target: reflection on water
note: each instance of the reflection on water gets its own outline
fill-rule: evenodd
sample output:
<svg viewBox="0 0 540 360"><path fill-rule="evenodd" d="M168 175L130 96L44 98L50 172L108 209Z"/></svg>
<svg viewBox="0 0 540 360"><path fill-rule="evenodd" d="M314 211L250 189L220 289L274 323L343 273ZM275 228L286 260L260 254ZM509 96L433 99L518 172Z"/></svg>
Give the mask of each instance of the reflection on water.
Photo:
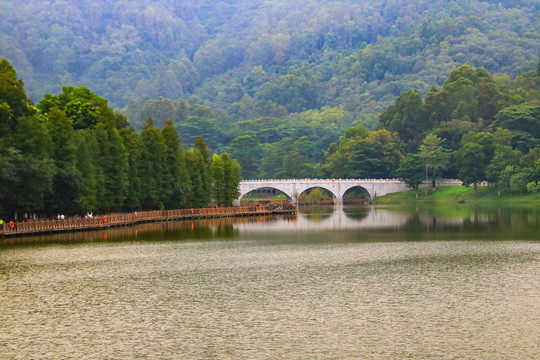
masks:
<svg viewBox="0 0 540 360"><path fill-rule="evenodd" d="M183 221L157 222L140 224L135 226L121 227L114 227L107 229L92 231L61 233L44 234L26 237L10 238L3 239L2 244L8 246L37 243L57 243L64 242L105 241L115 240L120 241L147 240L177 240L198 239L202 240L220 238L238 238L238 226L245 224L249 224L270 223L277 220L282 221L286 220L291 222L294 217L290 215L284 216L265 216L226 218L218 218Z"/></svg>
<svg viewBox="0 0 540 360"><path fill-rule="evenodd" d="M540 329L540 253L537 210L511 209L437 208L413 209L361 207L325 207L321 208L301 208L296 216L255 217L157 223L101 231L3 240L0 253L0 359L134 359L539 359Z"/></svg>
<svg viewBox="0 0 540 360"><path fill-rule="evenodd" d="M441 207L426 207L420 208L356 206L324 206L300 207L295 221L286 221L257 224L244 224L238 225L239 231L247 231L298 232L308 237L314 232L333 232L341 240L351 241L381 239L388 241L407 240L460 240L467 239L490 240L505 240L526 239L537 240L540 236L540 209L531 208L492 208L470 207L459 205L449 205ZM333 236L327 233L327 239Z"/></svg>
<svg viewBox="0 0 540 360"><path fill-rule="evenodd" d="M447 205L445 206L434 206L410 208L400 207L373 207L369 206L361 207L347 206L299 208L299 222L303 223L308 227L316 223L321 227L336 228L334 227L345 228L414 229L422 230L437 229L444 229L449 230L467 227L471 228L478 227L483 228L496 227L500 228L520 226L531 227L538 227L540 220L540 209L506 207L502 208L467 207L462 205Z"/></svg>
<svg viewBox="0 0 540 360"><path fill-rule="evenodd" d="M41 243L118 240L122 241L145 240L232 239L239 239L244 232L289 232L350 231L387 234L394 233L392 240L400 239L467 239L471 238L484 239L538 239L540 234L540 209L508 207L493 208L471 207L460 205L447 205L415 208L359 206L300 206L297 215L263 216L150 223L129 227L113 228L97 231L39 235L30 237L2 239L0 245L10 246L33 243Z"/></svg>

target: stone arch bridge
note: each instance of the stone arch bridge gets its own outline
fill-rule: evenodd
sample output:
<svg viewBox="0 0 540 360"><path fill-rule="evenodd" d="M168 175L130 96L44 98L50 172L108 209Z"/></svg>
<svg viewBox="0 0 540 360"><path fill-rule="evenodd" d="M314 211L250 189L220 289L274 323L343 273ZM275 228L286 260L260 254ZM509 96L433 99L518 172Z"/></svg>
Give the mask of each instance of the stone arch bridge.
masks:
<svg viewBox="0 0 540 360"><path fill-rule="evenodd" d="M282 180L247 180L241 181L239 186L240 196L235 202L239 204L242 197L248 193L255 190L265 188L269 188L278 190L284 193L292 202L296 203L298 196L307 190L314 188L321 188L330 192L333 195L335 204L342 204L345 193L352 188L361 188L366 192L370 200L376 197L385 195L389 193L404 191L409 190L408 186L402 181L398 179L284 179ZM461 180L443 180L437 183L438 186L451 185L462 185ZM427 187L431 185L430 180L424 183L419 187Z"/></svg>

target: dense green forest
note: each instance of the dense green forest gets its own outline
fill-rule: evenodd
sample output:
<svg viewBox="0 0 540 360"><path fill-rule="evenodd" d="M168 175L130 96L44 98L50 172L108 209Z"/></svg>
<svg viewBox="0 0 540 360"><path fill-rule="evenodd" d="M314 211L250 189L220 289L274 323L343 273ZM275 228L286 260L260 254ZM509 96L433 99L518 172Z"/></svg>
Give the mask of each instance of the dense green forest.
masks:
<svg viewBox="0 0 540 360"><path fill-rule="evenodd" d="M168 0L80 0L76 1L0 0L0 57L5 57L17 70L29 95L36 103L46 94L59 94L64 86L86 86L109 101L110 107L122 110L136 130L142 130L148 116L152 116L156 127L161 128L169 117L178 130L183 144L191 146L199 135L203 136L211 151L233 153L244 156L243 177L248 178L299 176L311 174L330 144L336 141L351 126L363 124L370 130L376 129L381 114L404 92L415 88L423 98L433 86L441 87L451 71L465 64L486 69L495 79L506 76L512 79L536 68L540 46L540 6L538 1L402 0L309 0L300 2L248 0L221 2L205 0L180 2ZM285 153L303 166L275 159ZM262 157L262 168L244 166ZM240 151L245 144L254 147L253 155Z"/></svg>
<svg viewBox="0 0 540 360"><path fill-rule="evenodd" d="M337 134L337 124L347 117L343 109L327 108L301 113L298 125L281 123L274 117L239 123L234 131L239 134L227 147L234 159L226 152L211 156L203 136L196 137L193 149L184 149L172 120L168 118L160 129L150 115L138 133L123 114L110 108L107 101L87 88L66 86L59 95L46 94L35 107L26 96L23 84L7 60L0 62L0 187L0 214L11 216L17 213L36 213L50 216L56 213L79 214L85 211L107 212L204 206L213 201L219 205L230 205L237 196L241 172L254 177L261 174L272 178L295 177L372 178L401 177L415 190L428 174L433 181L442 176L462 179L464 185L476 185L486 179L501 192L518 186L521 192L540 190L540 60L536 70L528 71L512 80L507 76L493 78L486 69L464 65L451 71L441 88L433 87L423 98L417 90L404 91L381 115L375 130L370 131L362 124L350 127L319 156L315 144L331 140L330 128ZM297 133L299 138L288 137L262 144L260 140L277 134L284 129ZM212 110L180 101L173 105L187 113Z"/></svg>
<svg viewBox="0 0 540 360"><path fill-rule="evenodd" d="M25 82L28 95L37 102L45 93L60 93L62 85L85 86L108 99L113 108L127 108L130 122L140 131L146 118L143 109L149 100L155 101L160 97L174 101L180 98L216 109L215 117L220 127L230 122L252 120L262 116L281 117L327 106L342 108L348 112L347 126L360 122L370 125L376 122L377 116L403 92L413 88L424 94L434 85L440 86L450 71L465 63L475 67L483 67L495 76L507 74L513 78L525 71L534 69L540 49L539 3L535 0L444 0L308 0L304 1L260 0L213 1L209 0L76 0L0 0L0 56L8 59ZM175 124L181 121L180 117L172 119ZM212 148L222 145L208 142Z"/></svg>
<svg viewBox="0 0 540 360"><path fill-rule="evenodd" d="M6 191L0 195L1 213L113 211L207 205L210 193L218 203L229 203L232 194L221 193L217 179L221 176L237 182L239 170L242 178L365 177L401 177L414 187L424 176L461 178L468 185L487 179L502 190L514 186L535 191L539 185L540 97L539 93L540 3L534 0L500 1L309 0L302 2L239 0L234 2L151 0L80 0L74 1L0 0L0 58L5 57L0 74L0 182Z"/></svg>
<svg viewBox="0 0 540 360"><path fill-rule="evenodd" d="M377 130L370 132L361 124L347 130L337 143L331 143L319 167L319 175L337 177L399 177L405 179L413 189L428 175L434 182L438 177L459 178L466 185L476 185L486 179L500 190L518 186L522 190L538 191L540 182L540 61L536 70L527 72L511 81L508 76L493 78L486 69L464 65L451 71L441 88L433 87L423 98L417 90L410 90L401 94L380 116Z"/></svg>
<svg viewBox="0 0 540 360"><path fill-rule="evenodd" d="M472 184L482 180L500 181L493 173L489 177L484 169L470 179L460 161L472 160L461 146L485 135L488 145L482 158L475 158L470 166L478 171L480 163L488 165L499 148L494 143L504 147L504 151L511 149L515 161L504 163L499 157L494 161L501 165L518 167L517 160L532 162L532 157L523 156L540 147L539 88L539 64L538 60L533 70L526 71L513 78L509 75L492 76L485 68L466 65L451 69L441 87L432 86L423 97L418 89L409 89L398 96L378 117L371 130L361 122L351 126L351 113L341 107L324 107L279 117L259 117L254 119L230 122L225 129L220 126L220 113L209 107L180 99L174 101L164 98L147 101L142 114L155 116L163 123L167 118L178 119L174 123L183 139L191 140L203 133L210 144L226 151L240 162L243 178L289 178L322 177L350 178L407 177L404 173L397 171L403 158L425 167L427 161L431 177L461 178ZM507 173L505 183L509 185L512 174L515 180L518 175ZM472 155L481 154L477 149L469 149ZM420 154L422 158L409 159L414 154ZM532 175L524 178L532 179Z"/></svg>
<svg viewBox="0 0 540 360"><path fill-rule="evenodd" d="M55 214L81 215L85 212L107 213L125 211L195 207L207 206L212 200L215 205L230 205L239 196L240 166L226 153L210 155L203 137L196 138L193 149L187 150L182 147L177 131L170 120L160 129L156 128L151 117L147 119L141 132L136 132L121 113L112 111L106 100L85 88L64 87L60 95L46 94L35 107L26 96L22 81L17 78L15 70L6 59L0 59L0 189L0 215L12 218L18 214L37 214L50 217Z"/></svg>

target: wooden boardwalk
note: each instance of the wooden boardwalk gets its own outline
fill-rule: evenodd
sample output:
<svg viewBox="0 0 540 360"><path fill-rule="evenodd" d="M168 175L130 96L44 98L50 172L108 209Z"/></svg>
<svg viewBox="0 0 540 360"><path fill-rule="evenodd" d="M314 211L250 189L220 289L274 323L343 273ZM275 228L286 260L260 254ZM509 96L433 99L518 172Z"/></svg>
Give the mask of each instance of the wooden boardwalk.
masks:
<svg viewBox="0 0 540 360"><path fill-rule="evenodd" d="M256 205L252 206L246 206L169 210L148 211L129 213L120 213L95 216L91 218L72 217L61 220L34 220L10 222L5 222L0 228L0 236L17 236L48 233L91 230L124 226L129 226L141 223L182 220L226 217L249 216L256 216L278 214L291 214L296 213L296 207L291 205L280 207L276 206L272 207L264 205Z"/></svg>

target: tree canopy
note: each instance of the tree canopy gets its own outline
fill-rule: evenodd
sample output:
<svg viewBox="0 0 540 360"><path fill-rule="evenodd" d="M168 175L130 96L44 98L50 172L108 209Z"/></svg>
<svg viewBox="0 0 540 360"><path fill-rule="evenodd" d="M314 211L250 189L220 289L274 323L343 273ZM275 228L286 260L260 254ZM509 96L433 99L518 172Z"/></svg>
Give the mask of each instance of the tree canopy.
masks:
<svg viewBox="0 0 540 360"><path fill-rule="evenodd" d="M254 118L317 109L322 106L343 107L354 115L382 113L401 93L416 88L422 96L434 85L441 87L448 73L464 63L483 68L497 76L508 74L513 77L525 71L534 69L540 48L537 1L531 0L470 1L332 0L307 0L302 2L241 0L232 2L200 1L109 0L75 1L0 0L0 57L6 57L17 69L35 103L46 93L59 93L64 85L86 85L109 100L113 108L124 108L134 101L143 104L149 99L167 98L173 100L197 96L203 104L229 112L235 121L239 115ZM479 102L478 115L490 114L495 104ZM483 95L491 94L490 83L480 85ZM455 86L462 86L464 96L470 86L460 81ZM475 86L480 74L467 78ZM254 101L249 105L243 99L247 95ZM156 119L159 128L163 119Z"/></svg>
<svg viewBox="0 0 540 360"><path fill-rule="evenodd" d="M237 190L241 171L240 165L226 153L211 156L202 137L195 139L193 151L184 149L172 120L167 119L161 129L154 126L154 120L149 116L139 134L121 114L114 113L105 100L85 87L64 87L60 95L45 95L35 108L26 97L22 83L9 63L3 58L0 62L0 103L3 110L0 126L5 130L0 133L0 217L22 217L34 214L49 216L57 214L82 215L86 212L103 213L207 206L212 201L220 205L230 205L239 194ZM210 168L224 168L223 174L212 173ZM212 187L218 182L222 188Z"/></svg>

